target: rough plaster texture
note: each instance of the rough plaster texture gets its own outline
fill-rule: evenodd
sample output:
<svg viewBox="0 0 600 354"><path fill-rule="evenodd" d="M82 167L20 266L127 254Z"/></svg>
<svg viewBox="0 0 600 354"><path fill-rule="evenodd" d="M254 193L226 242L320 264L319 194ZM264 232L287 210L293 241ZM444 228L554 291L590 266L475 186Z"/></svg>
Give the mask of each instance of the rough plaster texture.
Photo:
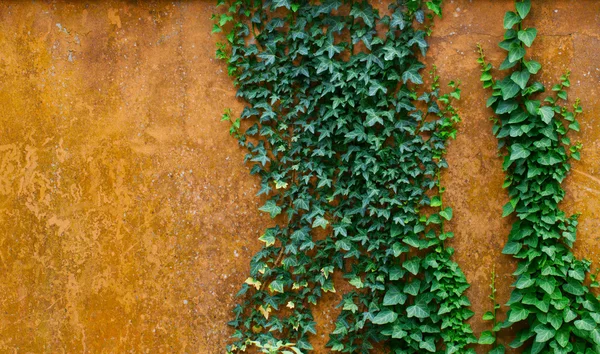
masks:
<svg viewBox="0 0 600 354"><path fill-rule="evenodd" d="M213 2L37 2L3 1L0 5L0 269L0 353L221 353L229 332L226 325L237 288L246 277L250 257L260 246L257 238L270 221L256 210L262 200L254 196L259 186L242 162L244 154L218 118L225 106L239 112L242 107L222 64L213 59L216 37L210 35ZM456 211L450 227L455 233L456 258L472 284L469 294L476 314L472 322L477 333L487 327L478 318L491 307L487 298L491 268L496 265L500 302L507 301L515 263L501 252L512 220L499 218L507 196L501 188L503 175L484 102L488 94L481 89L474 45L480 41L493 63L501 62L502 14L513 5L509 0L446 0L443 20L437 20L427 63L437 65L442 78L462 80L463 98L458 105L463 119L457 140L450 145L448 156L450 168L442 177L448 193L445 199ZM540 31L533 50L544 68L540 79L550 85L568 68L572 69L570 97L581 97L586 112L581 118L581 132L572 137L583 142L582 162L576 162L566 183L567 199L563 205L569 212L582 211L576 253L598 262L600 173L600 1L535 1L529 21ZM320 331L314 340L319 354L334 317L339 293L330 295L316 311Z"/></svg>

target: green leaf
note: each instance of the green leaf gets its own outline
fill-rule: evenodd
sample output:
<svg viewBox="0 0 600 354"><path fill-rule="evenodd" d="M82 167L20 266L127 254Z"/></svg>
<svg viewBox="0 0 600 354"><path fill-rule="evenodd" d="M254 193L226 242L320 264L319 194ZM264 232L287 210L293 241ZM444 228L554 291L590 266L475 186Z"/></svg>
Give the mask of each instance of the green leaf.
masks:
<svg viewBox="0 0 600 354"><path fill-rule="evenodd" d="M274 235L270 229L266 229L268 230L258 239L261 241L266 243L266 247L272 246L275 242L276 240Z"/></svg>
<svg viewBox="0 0 600 354"><path fill-rule="evenodd" d="M514 72L511 76L512 81L518 85L521 89L525 89L526 86L530 77L530 73L529 72L524 70L525 71L518 71Z"/></svg>
<svg viewBox="0 0 600 354"><path fill-rule="evenodd" d="M505 350L504 346L501 345L497 347L488 352L488 354L505 354Z"/></svg>
<svg viewBox="0 0 600 354"><path fill-rule="evenodd" d="M580 283L575 280L571 279L568 279L566 284L563 285L563 289L567 292L573 295L579 296L584 294L585 292L585 287Z"/></svg>
<svg viewBox="0 0 600 354"><path fill-rule="evenodd" d="M518 33L518 39L526 45L527 47L531 47L532 44L537 35L537 30L534 28L529 28L524 30L520 30Z"/></svg>
<svg viewBox="0 0 600 354"><path fill-rule="evenodd" d="M270 214L271 218L274 218L281 213L282 209L277 205L275 201L271 200L268 200L263 206L259 208L260 211L267 212Z"/></svg>
<svg viewBox="0 0 600 354"><path fill-rule="evenodd" d="M517 61L521 59L525 56L526 52L524 48L522 46L518 45L512 45L509 51L508 56L508 61L512 63Z"/></svg>
<svg viewBox="0 0 600 354"><path fill-rule="evenodd" d="M551 121L554 116L554 111L551 107L545 106L538 109L538 113L541 117L543 122L547 124L550 124Z"/></svg>
<svg viewBox="0 0 600 354"><path fill-rule="evenodd" d="M325 218L321 216L317 216L314 220L312 226L312 228L316 228L320 226L321 228L325 229L329 223Z"/></svg>
<svg viewBox="0 0 600 354"><path fill-rule="evenodd" d="M420 280L416 279L418 280L413 280L413 281L405 285L404 289L403 291L407 294L414 296L417 296L419 292L420 288L420 284L421 284Z"/></svg>
<svg viewBox="0 0 600 354"><path fill-rule="evenodd" d="M531 152L526 148L522 145L518 143L514 143L516 144L511 145L511 149L510 160L513 161L519 159L524 159L530 156Z"/></svg>
<svg viewBox="0 0 600 354"><path fill-rule="evenodd" d="M388 290L385 295L383 301L383 305L385 306L402 305L406 302L407 298L407 295L402 292L396 287L392 285L390 285Z"/></svg>
<svg viewBox="0 0 600 354"><path fill-rule="evenodd" d="M269 286L270 290L274 292L284 293L284 289L283 282L282 282L278 280L275 280L271 282Z"/></svg>
<svg viewBox="0 0 600 354"><path fill-rule="evenodd" d="M524 121L529 117L527 113L527 112L522 111L518 110L520 111L513 111L511 114L510 119L508 123L510 124L514 124L523 122Z"/></svg>
<svg viewBox="0 0 600 354"><path fill-rule="evenodd" d="M530 313L530 311L528 310L519 303L517 303L512 305L509 311L508 317L508 321L512 323L517 323L521 321L526 319Z"/></svg>
<svg viewBox="0 0 600 354"><path fill-rule="evenodd" d="M400 279L404 276L405 272L404 270L397 266L395 266L390 269L389 276L391 281L395 281Z"/></svg>
<svg viewBox="0 0 600 354"><path fill-rule="evenodd" d="M442 202L440 197L439 196L435 196L431 198L430 205L432 207L438 207L442 205Z"/></svg>
<svg viewBox="0 0 600 354"><path fill-rule="evenodd" d="M504 29L510 29L515 25L521 22L521 18L515 13L511 11L507 12L506 13L504 19Z"/></svg>
<svg viewBox="0 0 600 354"><path fill-rule="evenodd" d="M564 311L564 315L563 317L565 322L570 322L576 318L577 318L577 313L576 313L570 308L566 308Z"/></svg>
<svg viewBox="0 0 600 354"><path fill-rule="evenodd" d="M371 127L375 125L376 124L383 124L384 122L382 118L372 109L368 109L370 110L367 110L367 117L364 125L367 127Z"/></svg>
<svg viewBox="0 0 600 354"><path fill-rule="evenodd" d="M292 8L291 7L291 2L288 0L273 0L273 8L275 9L280 7L284 7L288 9Z"/></svg>
<svg viewBox="0 0 600 354"><path fill-rule="evenodd" d="M440 211L439 214L441 216L448 221L452 219L453 211L451 207L446 207L446 208Z"/></svg>
<svg viewBox="0 0 600 354"><path fill-rule="evenodd" d="M527 16L530 11L531 5L530 0L524 0L524 1L516 3L516 8L519 15L521 19L523 19Z"/></svg>
<svg viewBox="0 0 600 354"><path fill-rule="evenodd" d="M402 79L405 84L409 81L410 81L415 84L423 84L423 81L421 75L417 71L423 67L420 65L412 65L411 67L402 74Z"/></svg>
<svg viewBox="0 0 600 354"><path fill-rule="evenodd" d="M519 87L516 83L511 80L507 78L507 80L503 80L499 85L501 89L502 95L503 100L507 100L516 96L519 92Z"/></svg>
<svg viewBox="0 0 600 354"><path fill-rule="evenodd" d="M504 205L503 208L503 212L502 217L505 217L511 214L515 209L515 205L511 202L510 201Z"/></svg>
<svg viewBox="0 0 600 354"><path fill-rule="evenodd" d="M549 294L553 294L555 289L555 282L554 278L542 277L538 279L537 280L538 284L545 292Z"/></svg>
<svg viewBox="0 0 600 354"><path fill-rule="evenodd" d="M516 254L520 251L522 247L522 243L518 242L513 242L509 241L507 243L502 251L503 254L507 254L508 255L512 254Z"/></svg>
<svg viewBox="0 0 600 354"><path fill-rule="evenodd" d="M496 338L495 337L492 333L491 331L486 331L482 332L478 341L478 344L486 345L489 344L493 344L496 342Z"/></svg>
<svg viewBox="0 0 600 354"><path fill-rule="evenodd" d="M535 340L537 342L542 343L546 342L551 339L555 336L556 332L553 328L549 328L543 325L539 325L533 330L537 333Z"/></svg>
<svg viewBox="0 0 600 354"><path fill-rule="evenodd" d="M413 317L420 318L426 318L430 316L430 312L426 304L419 302L415 303L417 304L408 307L407 310L407 317L409 318Z"/></svg>
<svg viewBox="0 0 600 354"><path fill-rule="evenodd" d="M412 274L417 276L420 267L420 263L421 259L417 257L415 257L411 259L407 261L406 261L402 264L403 268L404 268Z"/></svg>
<svg viewBox="0 0 600 354"><path fill-rule="evenodd" d="M538 62L534 60L530 60L532 61L524 61L524 63L528 71L533 75L537 74L541 68L541 64Z"/></svg>
<svg viewBox="0 0 600 354"><path fill-rule="evenodd" d="M508 100L504 100L500 101L495 111L495 113L499 115L507 113L511 113L513 111L518 108L518 102L515 100L512 99Z"/></svg>
<svg viewBox="0 0 600 354"><path fill-rule="evenodd" d="M374 25L374 15L371 8L368 4L355 2L350 12L350 16L354 16L356 18L361 18L364 22L366 26L371 27Z"/></svg>
<svg viewBox="0 0 600 354"><path fill-rule="evenodd" d="M586 331L590 331L594 330L597 326L593 319L587 316L583 318L574 322L574 324L577 329Z"/></svg>
<svg viewBox="0 0 600 354"><path fill-rule="evenodd" d="M554 165L563 161L559 155L553 151L552 151L540 156L536 161L542 165L547 166L549 166Z"/></svg>
<svg viewBox="0 0 600 354"><path fill-rule="evenodd" d="M494 314L490 311L487 311L482 317L483 320L486 321L490 321L494 319L495 318Z"/></svg>
<svg viewBox="0 0 600 354"><path fill-rule="evenodd" d="M435 353L436 351L436 346L433 337L430 337L425 340L420 342L419 344L419 348L427 350L427 351Z"/></svg>
<svg viewBox="0 0 600 354"><path fill-rule="evenodd" d="M384 324L395 322L398 317L398 314L388 309L384 309L378 313L372 321L375 324L383 325Z"/></svg>
<svg viewBox="0 0 600 354"><path fill-rule="evenodd" d="M595 329L591 331L590 336L594 342L595 343L598 345L600 345L600 330L597 328L595 328Z"/></svg>
<svg viewBox="0 0 600 354"><path fill-rule="evenodd" d="M296 208L304 210L309 210L309 202L304 199L300 198L293 200L293 204L297 207Z"/></svg>

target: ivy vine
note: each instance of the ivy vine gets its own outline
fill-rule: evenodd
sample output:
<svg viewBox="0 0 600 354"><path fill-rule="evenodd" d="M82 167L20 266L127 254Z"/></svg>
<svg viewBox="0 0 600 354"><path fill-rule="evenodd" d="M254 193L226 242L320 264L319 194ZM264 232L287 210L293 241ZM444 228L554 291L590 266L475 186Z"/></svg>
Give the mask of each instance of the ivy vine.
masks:
<svg viewBox="0 0 600 354"><path fill-rule="evenodd" d="M516 324L524 326L510 346L514 348L524 348L526 353L600 353L600 303L584 283L590 268L590 261L576 259L571 249L576 239L577 215L568 216L558 206L566 194L561 184L569 172L571 158L578 160L581 144L572 143L567 134L568 130L580 131L576 116L583 111L578 100L569 109L567 89L570 85L568 71L552 89L555 94L541 95L545 90L544 85L533 78L542 69L539 62L526 58L526 48L531 47L537 35L537 30L522 23L531 10L530 0L516 2L516 11L508 11L504 18L505 36L499 47L509 52L499 70L511 70L502 78L495 81L492 75L492 64L486 63L482 50L479 62L482 67L481 80L485 88L492 88L493 92L486 105L495 111L493 133L498 138L500 151L504 159L503 168L506 172L504 187L508 189L510 200L504 207L503 216L517 215L503 252L519 259L514 287L507 305L510 307L504 328ZM495 348L493 353L504 353L504 347Z"/></svg>
<svg viewBox="0 0 600 354"><path fill-rule="evenodd" d="M249 152L246 159L251 165L251 174L261 177L260 194L269 198L260 209L275 218L277 225L267 229L259 239L266 244L251 260L250 275L239 292L242 301L234 308L233 340L226 350L231 353L254 348L266 353L304 353L313 349L308 336L316 332L311 307L327 292L336 292L332 275L339 271L353 290L343 294L340 313L328 344L332 351L347 353L368 353L381 344L393 353L459 353L474 352L466 346L476 341L466 320L473 315L464 292L468 287L464 274L451 259L453 251L443 243L454 235L444 229L444 222L452 218L452 208L443 206L439 174L447 165L444 156L447 140L454 137L459 116L451 103L461 95L457 84L450 82L451 93L442 94L435 69L431 71L431 86L426 88L420 72L425 67L418 59L429 48L426 40L434 14L441 15L441 1L397 0L390 5L389 14L383 15L367 1L325 0L318 2L302 0L237 0L219 3L228 9L216 17L215 32L226 31L226 42L218 45L217 56L227 62L240 96L248 104L236 120L227 111L223 119L232 122L231 132Z"/></svg>

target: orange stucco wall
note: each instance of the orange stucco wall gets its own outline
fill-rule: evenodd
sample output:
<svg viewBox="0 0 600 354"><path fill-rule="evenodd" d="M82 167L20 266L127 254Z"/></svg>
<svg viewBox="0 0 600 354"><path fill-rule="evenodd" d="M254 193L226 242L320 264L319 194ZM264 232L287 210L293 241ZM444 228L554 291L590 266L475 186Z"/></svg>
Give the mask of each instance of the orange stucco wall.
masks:
<svg viewBox="0 0 600 354"><path fill-rule="evenodd" d="M259 184L242 163L244 152L228 134L228 126L218 118L226 106L239 113L241 105L223 64L213 59L217 37L210 35L213 2L2 1L0 9L0 353L221 353L229 333L226 323L239 285L246 277L250 257L260 246L257 236L271 221L256 210L262 201L254 196ZM462 80L463 98L458 105L463 119L457 140L451 143L448 155L450 167L443 176L447 201L455 210L451 227L455 233L456 257L473 286L469 291L476 317L471 322L478 333L487 326L478 319L490 306L487 297L491 268L496 264L500 301L507 301L514 263L501 252L511 221L499 218L507 196L501 188L503 177L485 103L488 93L481 89L474 45L482 42L490 59L499 64L502 53L495 43L501 41L503 13L513 5L509 0L445 0L444 18L436 22L428 63L437 65L443 80ZM572 69L570 97L581 97L585 112L581 119L581 132L573 137L584 143L581 162L576 162L567 181L566 210L582 212L576 253L599 262L600 213L600 1L534 1L530 20L540 30L533 51L544 67L540 80L550 85L567 69ZM323 344L336 314L333 308L340 294L333 294L317 309L320 331L314 343Z"/></svg>

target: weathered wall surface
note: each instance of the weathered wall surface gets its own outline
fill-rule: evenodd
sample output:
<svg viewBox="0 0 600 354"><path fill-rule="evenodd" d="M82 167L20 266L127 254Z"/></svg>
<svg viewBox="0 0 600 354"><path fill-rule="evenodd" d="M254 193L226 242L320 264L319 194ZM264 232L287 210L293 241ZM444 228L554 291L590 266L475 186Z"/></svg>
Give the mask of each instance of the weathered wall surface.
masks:
<svg viewBox="0 0 600 354"><path fill-rule="evenodd" d="M238 286L246 277L250 256L260 247L257 237L270 220L256 210L261 201L254 196L259 187L242 162L244 154L218 118L226 106L238 113L242 107L222 64L213 59L216 37L210 35L213 2L33 2L5 1L0 4L0 264L0 353L221 353L228 336L227 322ZM469 293L476 316L472 322L477 333L487 326L478 319L490 306L487 298L491 268L496 264L500 301L507 301L514 263L500 253L511 221L499 218L507 196L501 187L503 176L484 102L488 94L481 89L474 45L480 41L493 61L499 64L502 17L512 1L446 0L443 19L436 24L428 63L436 63L443 78L462 80L463 98L459 105L463 120L458 138L449 147L450 168L443 177L449 204L453 207L456 256L472 285ZM600 1L534 1L531 19L540 32L534 47L536 57L545 66L540 78L550 85L569 67L573 72L570 97L581 97L586 112L581 118L581 132L574 137L584 143L581 162L575 163L567 184L566 210L582 212L576 253L600 263L598 249L600 222L600 59ZM325 332L334 318L335 294L318 311L320 333L316 343L326 342Z"/></svg>

